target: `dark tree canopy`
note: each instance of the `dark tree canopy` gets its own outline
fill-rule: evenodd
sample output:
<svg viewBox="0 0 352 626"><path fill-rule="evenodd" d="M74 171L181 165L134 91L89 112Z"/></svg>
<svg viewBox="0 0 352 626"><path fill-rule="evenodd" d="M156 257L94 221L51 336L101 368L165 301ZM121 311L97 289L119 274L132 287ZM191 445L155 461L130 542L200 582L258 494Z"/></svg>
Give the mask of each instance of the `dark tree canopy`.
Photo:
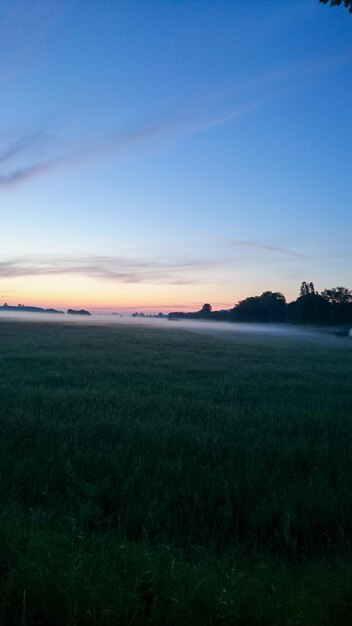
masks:
<svg viewBox="0 0 352 626"><path fill-rule="evenodd" d="M321 3L326 4L330 4L331 7L338 6L343 6L346 8L348 8L350 13L352 13L352 0L320 0Z"/></svg>
<svg viewBox="0 0 352 626"><path fill-rule="evenodd" d="M333 304L352 303L352 291L345 287L341 286L329 289L326 289L320 294L328 301Z"/></svg>
<svg viewBox="0 0 352 626"><path fill-rule="evenodd" d="M313 282L302 282L300 288L300 295L296 300L287 304L285 297L281 292L264 291L261 295L247 297L230 309L214 311L209 303L205 303L199 311L193 312L174 312L169 314L169 319L197 319L234 322L281 323L333 325L347 327L352 325L352 290L345 287L339 286L326 289L320 293L315 288Z"/></svg>
<svg viewBox="0 0 352 626"><path fill-rule="evenodd" d="M352 323L352 291L345 287L340 286L335 288L325 289L320 295L329 303L331 311L331 321L335 324L348 324Z"/></svg>
<svg viewBox="0 0 352 626"><path fill-rule="evenodd" d="M195 316L199 318L208 318L211 316L212 310L212 306L208 303L204 303L201 309L201 310L195 313Z"/></svg>
<svg viewBox="0 0 352 626"><path fill-rule="evenodd" d="M273 299L284 302L285 303L286 301L285 296L280 292L276 292L266 291L261 294L263 295L259 296L263 299L268 298Z"/></svg>
<svg viewBox="0 0 352 626"><path fill-rule="evenodd" d="M288 317L290 322L302 324L329 324L330 320L330 306L329 302L316 292L312 293L309 293L302 295L295 301L288 305Z"/></svg>
<svg viewBox="0 0 352 626"><path fill-rule="evenodd" d="M282 293L267 291L260 296L249 297L239 302L237 306L233 310L233 317L239 321L266 322L280 322L284 321L286 314L286 300Z"/></svg>
<svg viewBox="0 0 352 626"><path fill-rule="evenodd" d="M316 293L315 290L314 285L311 281L309 284L306 282L302 282L300 289L300 296L310 295L314 295Z"/></svg>

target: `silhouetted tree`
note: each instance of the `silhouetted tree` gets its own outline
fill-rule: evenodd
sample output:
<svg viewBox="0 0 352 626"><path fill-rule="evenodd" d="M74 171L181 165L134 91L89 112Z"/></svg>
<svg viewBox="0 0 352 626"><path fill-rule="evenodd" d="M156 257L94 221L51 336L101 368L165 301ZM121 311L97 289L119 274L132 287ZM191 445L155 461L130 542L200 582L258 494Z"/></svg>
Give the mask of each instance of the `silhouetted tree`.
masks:
<svg viewBox="0 0 352 626"><path fill-rule="evenodd" d="M211 315L211 319L215 321L233 321L232 310L220 310L218 311L212 311Z"/></svg>
<svg viewBox="0 0 352 626"><path fill-rule="evenodd" d="M333 304L352 303L352 291L345 287L340 286L329 289L326 289L320 294L328 301Z"/></svg>
<svg viewBox="0 0 352 626"><path fill-rule="evenodd" d="M307 283L306 282L302 282L300 289L300 295L301 297L309 294L309 288Z"/></svg>
<svg viewBox="0 0 352 626"><path fill-rule="evenodd" d="M329 324L331 321L331 311L329 302L319 294L310 292L300 296L296 301L292 302L288 305L288 318L290 322L305 324Z"/></svg>
<svg viewBox="0 0 352 626"><path fill-rule="evenodd" d="M209 317L211 316L212 308L210 304L209 303L205 303L202 307L202 309L198 312L197 316L204 317Z"/></svg>
<svg viewBox="0 0 352 626"><path fill-rule="evenodd" d="M283 322L286 317L286 300L283 294L278 292L265 291L260 297L261 304L265 312L266 321L271 322Z"/></svg>
<svg viewBox="0 0 352 626"><path fill-rule="evenodd" d="M264 291L260 296L253 296L246 298L229 310L212 311L210 303L205 303L199 312L177 312L169 313L169 319L208 319L222 321L255 322L278 323L287 321L300 324L352 324L352 291L344 287L337 287L326 289L320 294L315 290L313 282L302 282L300 289L300 296L293 302L287 305L285 297L281 292Z"/></svg>
<svg viewBox="0 0 352 626"><path fill-rule="evenodd" d="M249 297L244 300L240 301L232 311L232 315L235 320L253 322L283 322L286 317L286 300L282 293L267 291L260 296Z"/></svg>
<svg viewBox="0 0 352 626"><path fill-rule="evenodd" d="M352 291L342 286L324 290L320 295L329 302L331 310L332 321L336 324L346 324L352 323Z"/></svg>
<svg viewBox="0 0 352 626"><path fill-rule="evenodd" d="M302 282L300 289L300 296L311 295L309 294L314 294L316 293L315 290L314 285L311 281L308 285L308 283L304 281L305 282Z"/></svg>
<svg viewBox="0 0 352 626"><path fill-rule="evenodd" d="M343 6L346 8L348 8L350 13L352 13L352 0L320 0L321 3L326 4L330 4L331 7L338 6Z"/></svg>
<svg viewBox="0 0 352 626"><path fill-rule="evenodd" d="M262 322L266 321L264 315L263 307L261 305L259 296L252 296L254 297L249 297L241 301L234 307L233 312L233 316L236 321L251 322Z"/></svg>

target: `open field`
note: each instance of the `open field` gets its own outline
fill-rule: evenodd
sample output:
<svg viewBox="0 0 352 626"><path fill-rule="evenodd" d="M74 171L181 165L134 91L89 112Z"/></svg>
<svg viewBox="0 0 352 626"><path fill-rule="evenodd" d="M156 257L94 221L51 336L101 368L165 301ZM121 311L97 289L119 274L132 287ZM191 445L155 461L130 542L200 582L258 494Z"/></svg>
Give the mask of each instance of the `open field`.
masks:
<svg viewBox="0 0 352 626"><path fill-rule="evenodd" d="M224 624L244 626L345 626L352 624L352 340L346 339L321 340L303 334L237 333L212 334L191 332L178 327L42 323L0 320L0 471L0 624L76 626Z"/></svg>

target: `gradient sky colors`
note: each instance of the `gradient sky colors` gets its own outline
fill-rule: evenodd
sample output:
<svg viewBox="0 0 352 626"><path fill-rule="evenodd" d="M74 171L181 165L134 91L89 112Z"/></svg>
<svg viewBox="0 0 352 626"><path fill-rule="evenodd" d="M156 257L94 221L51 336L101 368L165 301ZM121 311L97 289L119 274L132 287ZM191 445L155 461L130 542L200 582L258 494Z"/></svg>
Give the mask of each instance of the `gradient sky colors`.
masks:
<svg viewBox="0 0 352 626"><path fill-rule="evenodd" d="M0 7L0 244L0 302L50 306L152 311L199 308L205 300L217 308L231 307L240 299L270 289L284 292L288 299L297 297L301 281L313 281L318 289L340 284L351 288L352 230L350 155L352 139L352 17L343 7L332 9L315 0L271 1L148 0L34 1L1 0Z"/></svg>

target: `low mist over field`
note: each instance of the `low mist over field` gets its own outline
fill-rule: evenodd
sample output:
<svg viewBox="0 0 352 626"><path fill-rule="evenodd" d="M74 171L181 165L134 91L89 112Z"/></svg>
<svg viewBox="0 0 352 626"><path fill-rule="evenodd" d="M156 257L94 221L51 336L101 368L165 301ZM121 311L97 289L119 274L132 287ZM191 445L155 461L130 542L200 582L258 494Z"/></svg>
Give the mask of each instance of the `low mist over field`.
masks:
<svg viewBox="0 0 352 626"><path fill-rule="evenodd" d="M124 315L98 314L87 317L60 315L40 313L8 313L0 312L0 322L4 321L36 323L69 324L81 326L125 326L132 330L135 327L159 329L175 331L186 331L209 334L224 339L232 339L239 335L245 335L262 338L301 340L306 340L328 344L332 346L348 346L352 347L352 337L348 336L346 331L346 336L335 336L335 329L329 327L321 328L305 326L295 327L289 324L239 323L219 322L199 320L172 319L153 317L135 317Z"/></svg>

